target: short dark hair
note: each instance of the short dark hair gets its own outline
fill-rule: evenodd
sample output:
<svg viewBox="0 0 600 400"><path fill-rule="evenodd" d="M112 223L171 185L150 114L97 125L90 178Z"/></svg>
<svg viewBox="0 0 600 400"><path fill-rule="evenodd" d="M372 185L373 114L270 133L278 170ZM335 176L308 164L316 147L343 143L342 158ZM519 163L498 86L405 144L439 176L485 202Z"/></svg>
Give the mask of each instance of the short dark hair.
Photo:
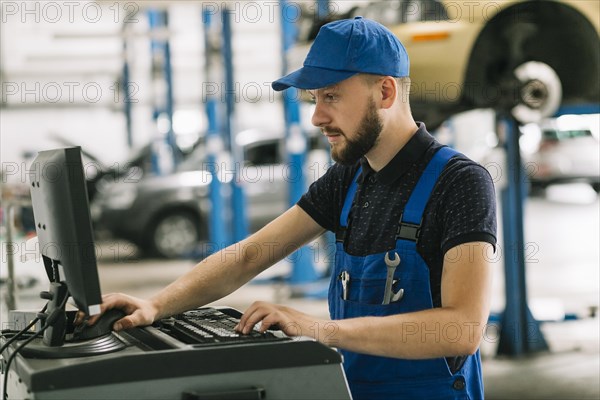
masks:
<svg viewBox="0 0 600 400"><path fill-rule="evenodd" d="M399 88L399 92L403 102L408 104L408 99L410 91L411 82L410 77L406 76L407 77L393 77L396 81ZM385 76L380 75L365 73L361 73L360 75L363 80L369 87L377 83L381 79Z"/></svg>

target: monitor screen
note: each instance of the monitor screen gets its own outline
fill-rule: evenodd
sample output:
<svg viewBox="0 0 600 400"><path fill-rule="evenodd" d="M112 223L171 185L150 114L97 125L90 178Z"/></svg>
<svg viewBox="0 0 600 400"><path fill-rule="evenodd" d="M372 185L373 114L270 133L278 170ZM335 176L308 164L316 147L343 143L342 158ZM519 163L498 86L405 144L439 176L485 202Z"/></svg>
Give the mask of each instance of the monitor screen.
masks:
<svg viewBox="0 0 600 400"><path fill-rule="evenodd" d="M66 282L69 293L79 309L91 316L100 313L101 293L97 267L94 241L87 194L87 190L80 146L39 152L29 171L29 180L34 216L40 251L51 282Z"/></svg>

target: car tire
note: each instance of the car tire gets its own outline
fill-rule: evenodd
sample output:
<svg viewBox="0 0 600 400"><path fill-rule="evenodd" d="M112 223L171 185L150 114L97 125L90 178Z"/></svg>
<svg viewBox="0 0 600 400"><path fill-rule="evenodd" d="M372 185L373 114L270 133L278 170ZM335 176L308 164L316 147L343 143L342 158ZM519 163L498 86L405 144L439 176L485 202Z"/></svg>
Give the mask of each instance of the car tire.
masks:
<svg viewBox="0 0 600 400"><path fill-rule="evenodd" d="M175 211L161 216L154 224L149 234L150 242L153 253L158 256L165 258L183 258L192 257L196 252L200 244L201 237L200 232L200 223L199 218L194 213L186 211Z"/></svg>
<svg viewBox="0 0 600 400"><path fill-rule="evenodd" d="M536 122L543 118L555 115L561 104L572 106L597 102L599 94L598 32L591 20L566 2L552 1L522 1L509 4L485 22L471 50L465 77L463 101L467 108L493 108L503 114L509 114L521 124Z"/></svg>

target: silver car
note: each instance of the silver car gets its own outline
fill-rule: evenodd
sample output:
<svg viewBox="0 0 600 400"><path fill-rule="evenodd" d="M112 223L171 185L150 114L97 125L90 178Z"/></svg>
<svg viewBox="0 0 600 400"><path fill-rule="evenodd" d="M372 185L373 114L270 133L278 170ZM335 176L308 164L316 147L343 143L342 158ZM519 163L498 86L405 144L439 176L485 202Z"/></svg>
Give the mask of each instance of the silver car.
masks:
<svg viewBox="0 0 600 400"><path fill-rule="evenodd" d="M206 145L199 145L177 168L174 173L166 175L143 174L137 169L116 180L104 182L90 206L95 229L100 233L109 233L113 237L124 239L134 243L145 253L168 258L199 257L208 249L208 225L210 214L209 186L212 178L208 171ZM235 166L247 204L246 211L250 230L255 231L282 213L289 207L288 190L290 179L296 179L296 174L285 162L284 138L282 133L262 130L247 130L238 134L237 144L243 156L243 164ZM217 163L219 180L226 182L232 178L233 163L220 159ZM313 171L323 172L326 168L314 168L314 159L307 179L309 183L317 177ZM316 152L320 167L327 163L325 149ZM319 138L314 138L309 142L318 147L322 142ZM227 213L231 208L225 207Z"/></svg>

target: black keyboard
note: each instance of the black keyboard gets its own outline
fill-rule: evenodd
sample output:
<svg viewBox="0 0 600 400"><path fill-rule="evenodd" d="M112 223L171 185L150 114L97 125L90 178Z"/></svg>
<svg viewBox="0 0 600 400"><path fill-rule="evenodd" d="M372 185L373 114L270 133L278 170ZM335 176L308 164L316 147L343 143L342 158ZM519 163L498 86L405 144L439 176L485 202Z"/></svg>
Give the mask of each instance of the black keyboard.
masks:
<svg viewBox="0 0 600 400"><path fill-rule="evenodd" d="M291 339L280 332L267 331L262 333L255 328L248 334L243 334L236 332L234 328L239 322L239 318L242 314L236 315L237 311L233 309L218 309L209 307L192 310L176 316L168 322L169 329L167 333L189 344L217 344L274 341L290 340Z"/></svg>

